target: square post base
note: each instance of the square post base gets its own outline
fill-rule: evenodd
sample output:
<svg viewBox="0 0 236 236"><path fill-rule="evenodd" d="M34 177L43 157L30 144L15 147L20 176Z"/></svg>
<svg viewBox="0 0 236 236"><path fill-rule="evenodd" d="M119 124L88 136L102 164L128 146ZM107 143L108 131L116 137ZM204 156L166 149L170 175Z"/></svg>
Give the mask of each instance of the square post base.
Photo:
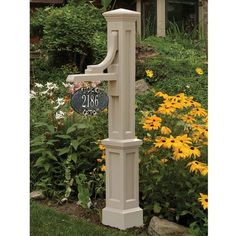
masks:
<svg viewBox="0 0 236 236"><path fill-rule="evenodd" d="M109 226L124 230L128 228L136 227L140 227L143 226L143 210L139 207L123 210L113 208L105 207L102 211L102 223Z"/></svg>

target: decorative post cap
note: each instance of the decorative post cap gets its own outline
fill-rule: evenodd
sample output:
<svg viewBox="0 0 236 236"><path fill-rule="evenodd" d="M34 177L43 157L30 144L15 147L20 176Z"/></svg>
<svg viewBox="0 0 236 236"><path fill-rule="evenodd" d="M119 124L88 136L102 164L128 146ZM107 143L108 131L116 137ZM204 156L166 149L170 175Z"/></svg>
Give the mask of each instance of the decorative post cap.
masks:
<svg viewBox="0 0 236 236"><path fill-rule="evenodd" d="M109 19L109 21L124 20L130 20L128 21L132 20L136 21L140 16L141 15L140 12L133 11L121 8L118 9L109 11L108 11L104 13L103 12L103 16L107 19Z"/></svg>

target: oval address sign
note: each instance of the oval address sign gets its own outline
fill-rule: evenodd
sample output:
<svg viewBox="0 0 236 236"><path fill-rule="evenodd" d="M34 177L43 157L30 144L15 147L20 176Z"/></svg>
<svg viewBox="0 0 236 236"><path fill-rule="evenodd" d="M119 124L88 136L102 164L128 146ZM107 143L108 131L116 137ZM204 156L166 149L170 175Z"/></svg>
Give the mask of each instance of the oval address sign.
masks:
<svg viewBox="0 0 236 236"><path fill-rule="evenodd" d="M104 91L97 88L81 88L74 93L71 100L71 105L74 110L79 113L81 113L85 115L94 115L106 108L107 108L109 99L107 95Z"/></svg>

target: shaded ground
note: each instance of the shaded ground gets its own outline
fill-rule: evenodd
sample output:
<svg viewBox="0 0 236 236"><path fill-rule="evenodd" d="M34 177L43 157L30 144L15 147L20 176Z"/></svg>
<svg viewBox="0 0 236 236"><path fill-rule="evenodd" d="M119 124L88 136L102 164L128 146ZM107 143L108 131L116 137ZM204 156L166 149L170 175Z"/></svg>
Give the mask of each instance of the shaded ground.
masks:
<svg viewBox="0 0 236 236"><path fill-rule="evenodd" d="M105 201L103 200L99 200L95 202L93 202L93 208L88 210L83 208L80 206L75 202L67 202L62 204L48 200L42 200L32 203L34 204L38 204L46 208L46 209L49 208L54 210L59 213L61 213L67 216L71 216L73 218L71 219L81 220L90 224L98 226L104 229L108 229L115 230L115 232L120 232L120 230L107 226L105 226L101 223L102 215L102 210L105 206ZM137 235L144 236L148 235L146 232L147 230L145 226L143 228L139 228L135 227L131 229L129 229L125 231L121 231L121 232L125 232L130 233L126 235ZM99 235L107 235L105 234L96 234ZM113 234L116 235L121 235L119 234ZM51 235L49 234L44 234L47 235ZM77 235L81 235L83 234L79 234ZM33 233L32 236L34 236ZM70 236L72 235L67 235Z"/></svg>

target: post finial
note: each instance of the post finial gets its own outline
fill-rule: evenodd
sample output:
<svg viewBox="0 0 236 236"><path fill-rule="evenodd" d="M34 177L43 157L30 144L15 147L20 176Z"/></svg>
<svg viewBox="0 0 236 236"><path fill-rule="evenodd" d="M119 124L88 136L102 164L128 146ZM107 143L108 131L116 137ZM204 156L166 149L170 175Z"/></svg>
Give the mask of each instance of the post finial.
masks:
<svg viewBox="0 0 236 236"><path fill-rule="evenodd" d="M104 13L103 12L103 16L107 19L112 20L120 19L119 20L121 19L134 20L136 21L139 18L141 14L138 12L134 11L121 8L118 9L109 11L108 11Z"/></svg>

